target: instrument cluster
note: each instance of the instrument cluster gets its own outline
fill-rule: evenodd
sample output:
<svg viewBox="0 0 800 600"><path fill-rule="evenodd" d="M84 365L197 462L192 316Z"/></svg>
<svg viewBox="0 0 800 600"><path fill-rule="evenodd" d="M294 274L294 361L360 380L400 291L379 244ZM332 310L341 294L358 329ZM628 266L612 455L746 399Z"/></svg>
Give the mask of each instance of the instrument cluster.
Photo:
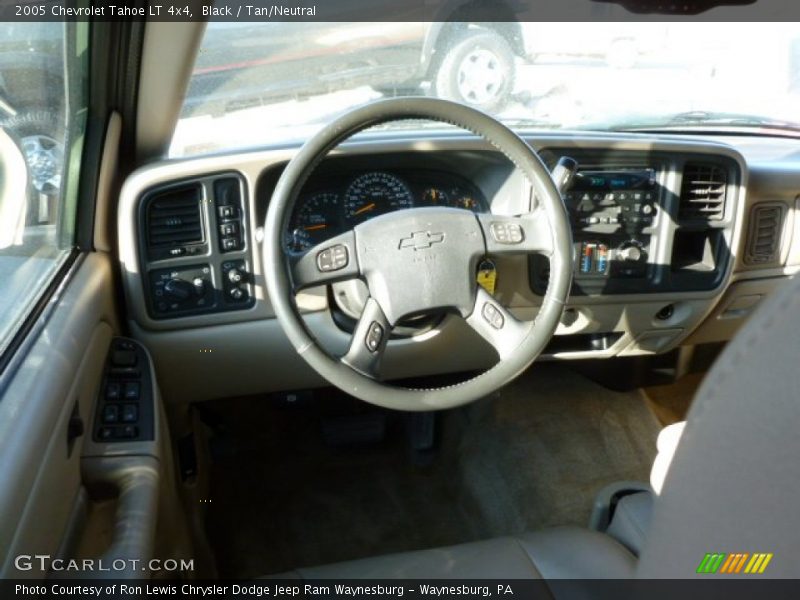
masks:
<svg viewBox="0 0 800 600"><path fill-rule="evenodd" d="M414 170L406 172L384 171L374 171L362 172L337 182L327 178L320 182L313 182L304 189L299 196L285 235L285 247L289 252L300 253L372 218L391 212L410 208L443 206L470 210L474 212L489 212L486 199L477 187L465 179L450 173Z"/></svg>

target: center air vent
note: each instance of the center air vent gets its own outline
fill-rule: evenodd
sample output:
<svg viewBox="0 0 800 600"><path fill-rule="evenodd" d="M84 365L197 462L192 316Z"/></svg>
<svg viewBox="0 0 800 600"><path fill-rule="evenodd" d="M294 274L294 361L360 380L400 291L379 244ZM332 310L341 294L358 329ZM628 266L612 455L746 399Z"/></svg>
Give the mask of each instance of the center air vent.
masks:
<svg viewBox="0 0 800 600"><path fill-rule="evenodd" d="M777 261L780 248L781 233L784 219L784 206L780 204L759 204L753 208L751 214L746 256L745 261L749 264L763 264Z"/></svg>
<svg viewBox="0 0 800 600"><path fill-rule="evenodd" d="M714 221L721 220L724 214L727 179L727 171L722 167L717 165L705 163L686 163L684 170L680 197L679 216L679 221Z"/></svg>
<svg viewBox="0 0 800 600"><path fill-rule="evenodd" d="M147 242L148 249L152 258L179 256L189 253L190 247L204 243L201 206L202 190L200 184L191 184L154 193L149 199L146 210Z"/></svg>

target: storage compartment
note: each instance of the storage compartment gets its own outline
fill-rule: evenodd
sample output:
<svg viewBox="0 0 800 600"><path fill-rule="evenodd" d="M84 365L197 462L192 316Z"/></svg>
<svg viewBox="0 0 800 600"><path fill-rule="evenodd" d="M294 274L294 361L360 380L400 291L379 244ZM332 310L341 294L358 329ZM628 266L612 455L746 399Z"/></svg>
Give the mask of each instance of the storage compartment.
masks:
<svg viewBox="0 0 800 600"><path fill-rule="evenodd" d="M726 263L729 253L722 230L709 228L700 230L684 229L678 230L675 234L670 265L670 273L673 287L682 290L710 289L716 285Z"/></svg>
<svg viewBox="0 0 800 600"><path fill-rule="evenodd" d="M718 247L721 239L721 232L717 230L693 231L679 231L675 234L671 264L671 271L676 272L685 271L699 273L715 271L717 262Z"/></svg>
<svg viewBox="0 0 800 600"><path fill-rule="evenodd" d="M605 351L612 347L623 335L621 332L610 332L606 333L577 334L569 335L557 335L553 337L544 350L543 354L548 355L554 355L560 353L587 352L596 351Z"/></svg>

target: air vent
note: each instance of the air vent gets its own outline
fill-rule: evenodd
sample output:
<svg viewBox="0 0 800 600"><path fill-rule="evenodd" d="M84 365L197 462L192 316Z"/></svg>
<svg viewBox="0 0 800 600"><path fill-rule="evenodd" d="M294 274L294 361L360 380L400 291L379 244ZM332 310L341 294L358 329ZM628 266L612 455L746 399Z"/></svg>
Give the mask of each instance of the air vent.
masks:
<svg viewBox="0 0 800 600"><path fill-rule="evenodd" d="M159 254L165 250L176 249L173 254L180 254L177 250L190 245L204 242L203 233L201 207L202 190L200 184L193 184L178 188L173 188L156 193L151 197L147 206L147 225L148 247L151 251Z"/></svg>
<svg viewBox="0 0 800 600"><path fill-rule="evenodd" d="M679 221L714 221L721 220L724 214L727 179L727 173L725 169L718 165L703 163L687 163L684 168L679 210Z"/></svg>
<svg viewBox="0 0 800 600"><path fill-rule="evenodd" d="M747 264L758 264L771 263L777 261L780 248L780 242L785 212L783 204L761 204L754 207L751 212L746 259Z"/></svg>

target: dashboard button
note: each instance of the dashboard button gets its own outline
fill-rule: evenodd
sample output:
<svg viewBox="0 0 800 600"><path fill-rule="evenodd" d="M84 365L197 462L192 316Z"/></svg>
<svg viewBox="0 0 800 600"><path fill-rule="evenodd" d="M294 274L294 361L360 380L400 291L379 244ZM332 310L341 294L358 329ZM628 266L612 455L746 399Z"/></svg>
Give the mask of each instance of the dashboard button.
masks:
<svg viewBox="0 0 800 600"><path fill-rule="evenodd" d="M220 225L220 234L224 236L235 236L238 232L238 224L235 222L225 222Z"/></svg>
<svg viewBox="0 0 800 600"><path fill-rule="evenodd" d="M339 270L347 266L349 259L347 247L345 245L339 244L323 250L317 254L317 267L320 272L330 272Z"/></svg>
<svg viewBox="0 0 800 600"><path fill-rule="evenodd" d="M499 330L504 326L504 318L501 312L490 302L486 302L483 307L482 312L483 317L489 324L492 328Z"/></svg>
<svg viewBox="0 0 800 600"><path fill-rule="evenodd" d="M229 282L235 285L241 283L243 280L243 275L241 271L234 267L229 269L227 273L227 277Z"/></svg>
<svg viewBox="0 0 800 600"><path fill-rule="evenodd" d="M222 244L223 250L229 251L230 250L235 250L239 248L239 242L237 238L231 237L222 238Z"/></svg>
<svg viewBox="0 0 800 600"><path fill-rule="evenodd" d="M226 219L233 218L237 216L237 207L229 205L218 206L218 214L220 218Z"/></svg>

